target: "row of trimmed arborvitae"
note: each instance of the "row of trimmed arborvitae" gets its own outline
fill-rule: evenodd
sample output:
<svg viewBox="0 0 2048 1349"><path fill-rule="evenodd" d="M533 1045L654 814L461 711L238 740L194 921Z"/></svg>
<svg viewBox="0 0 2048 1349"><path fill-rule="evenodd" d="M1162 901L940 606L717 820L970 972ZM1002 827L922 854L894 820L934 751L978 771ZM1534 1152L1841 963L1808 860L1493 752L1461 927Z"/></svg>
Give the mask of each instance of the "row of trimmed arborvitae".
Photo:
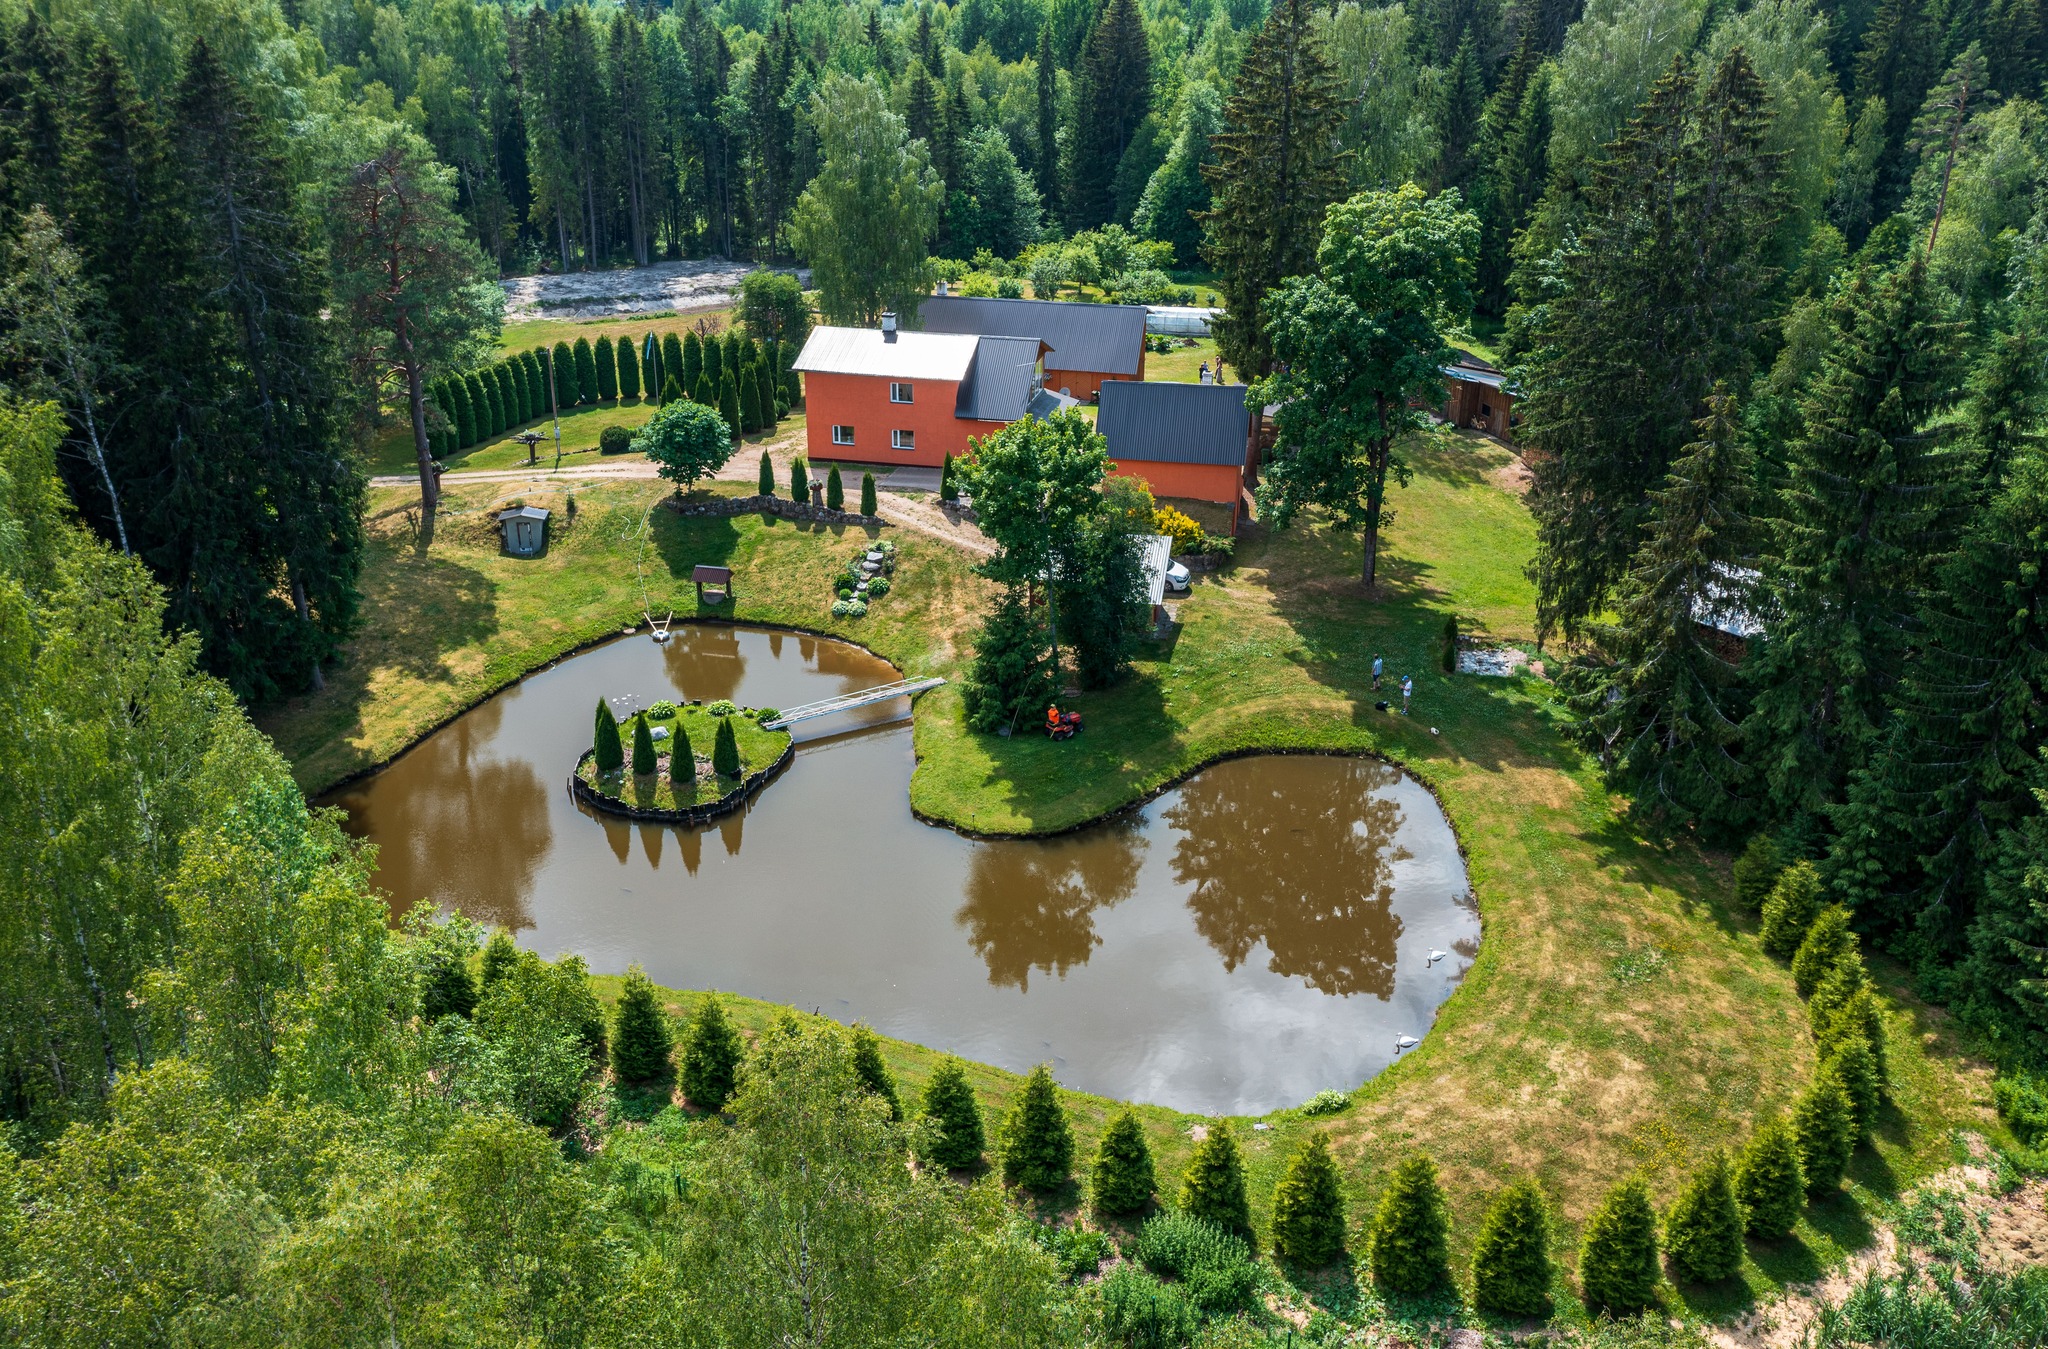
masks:
<svg viewBox="0 0 2048 1349"><path fill-rule="evenodd" d="M601 698L595 711L594 764L598 774L614 773L626 765L625 749L618 725L607 704ZM660 767L650 725L644 712L635 715L632 724L632 774L638 778L657 774ZM712 754L713 773L722 778L740 777L743 767L730 717L719 719ZM686 788L695 782L695 760L693 748L680 718L672 729L669 760L671 783Z"/></svg>

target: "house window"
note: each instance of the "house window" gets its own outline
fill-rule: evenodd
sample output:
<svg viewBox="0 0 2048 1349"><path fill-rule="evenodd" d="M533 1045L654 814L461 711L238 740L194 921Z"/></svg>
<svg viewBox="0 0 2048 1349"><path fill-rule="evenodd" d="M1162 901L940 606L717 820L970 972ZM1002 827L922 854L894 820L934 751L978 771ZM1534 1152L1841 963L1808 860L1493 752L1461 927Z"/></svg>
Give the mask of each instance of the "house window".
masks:
<svg viewBox="0 0 2048 1349"><path fill-rule="evenodd" d="M831 438L834 445L850 446L854 444L854 428L850 425L835 425L832 428Z"/></svg>
<svg viewBox="0 0 2048 1349"><path fill-rule="evenodd" d="M914 449L914 432L906 429L892 430L891 437L892 448L907 451Z"/></svg>
<svg viewBox="0 0 2048 1349"><path fill-rule="evenodd" d="M892 382L890 386L890 399L891 403L908 404L913 402L912 384L905 382Z"/></svg>

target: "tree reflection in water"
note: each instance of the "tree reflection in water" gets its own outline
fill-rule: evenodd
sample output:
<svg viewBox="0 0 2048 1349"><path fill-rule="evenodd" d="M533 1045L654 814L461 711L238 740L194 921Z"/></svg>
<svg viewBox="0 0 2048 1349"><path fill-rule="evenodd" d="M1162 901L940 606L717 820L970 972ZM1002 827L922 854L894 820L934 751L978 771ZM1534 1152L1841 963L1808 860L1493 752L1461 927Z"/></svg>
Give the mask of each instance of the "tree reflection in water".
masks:
<svg viewBox="0 0 2048 1349"><path fill-rule="evenodd" d="M1133 894L1146 846L1138 816L1128 815L1105 825L1063 839L979 844L971 855L965 887L966 900L954 920L968 929L969 942L987 966L990 983L1026 991L1032 969L1063 976L1071 968L1085 964L1101 940L1094 929L1094 911L1115 906Z"/></svg>
<svg viewBox="0 0 2048 1349"><path fill-rule="evenodd" d="M1180 836L1172 862L1174 879L1191 890L1186 901L1198 930L1233 971L1262 941L1270 952L1269 969L1335 996L1367 993L1384 1001L1391 995L1400 918L1392 912L1392 864L1408 856L1394 847L1403 814L1387 791L1399 781L1397 769L1374 759L1331 759L1327 791L1304 791L1299 761L1261 757L1218 766L1188 781L1163 816Z"/></svg>

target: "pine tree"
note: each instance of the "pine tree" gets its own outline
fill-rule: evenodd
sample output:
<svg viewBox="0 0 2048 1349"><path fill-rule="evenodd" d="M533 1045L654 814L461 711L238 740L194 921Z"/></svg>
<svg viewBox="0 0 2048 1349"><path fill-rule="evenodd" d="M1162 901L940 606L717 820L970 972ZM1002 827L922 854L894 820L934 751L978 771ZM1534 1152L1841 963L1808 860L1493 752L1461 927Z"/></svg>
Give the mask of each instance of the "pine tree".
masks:
<svg viewBox="0 0 2048 1349"><path fill-rule="evenodd" d="M1343 1252L1346 1239L1346 1214L1339 1173L1330 1152L1327 1132L1317 1129L1297 1151L1273 1195L1273 1248L1278 1254L1306 1266L1319 1267L1333 1262Z"/></svg>
<svg viewBox="0 0 2048 1349"><path fill-rule="evenodd" d="M1049 658L1049 632L1040 611L1029 603L1023 586L1005 586L975 637L973 663L962 690L963 709L970 728L989 734L1006 725L1014 730L1039 716L1055 692L1056 673Z"/></svg>
<svg viewBox="0 0 2048 1349"><path fill-rule="evenodd" d="M672 790L680 793L694 788L696 777L696 764L693 747L683 719L679 716L674 723L669 745L669 774Z"/></svg>
<svg viewBox="0 0 2048 1349"><path fill-rule="evenodd" d="M1735 1196L1745 1214L1746 1231L1762 1240L1778 1240L1790 1232L1805 1204L1806 1181L1801 1166L1797 1136L1789 1124L1779 1119L1764 1126L1745 1146L1736 1164Z"/></svg>
<svg viewBox="0 0 2048 1349"><path fill-rule="evenodd" d="M555 402L558 409L568 409L578 405L583 400L577 368L572 349L567 342L557 342L552 349L552 362L555 385Z"/></svg>
<svg viewBox="0 0 2048 1349"><path fill-rule="evenodd" d="M1838 1063L1823 1063L1794 1112L1793 1123L1807 1193L1817 1197L1833 1193L1839 1187L1859 1138L1856 1111Z"/></svg>
<svg viewBox="0 0 2048 1349"><path fill-rule="evenodd" d="M604 773L616 771L624 764L624 753L617 722L604 700L600 699L596 709L594 748L594 759L597 772Z"/></svg>
<svg viewBox="0 0 2048 1349"><path fill-rule="evenodd" d="M597 369L593 350L587 338L579 337L572 348L572 356L580 403L595 403L601 395L597 377Z"/></svg>
<svg viewBox="0 0 2048 1349"><path fill-rule="evenodd" d="M1107 0L1088 34L1076 76L1070 222L1077 231L1108 223L1113 209L1116 171L1150 108L1152 88L1151 54L1137 0Z"/></svg>
<svg viewBox="0 0 2048 1349"><path fill-rule="evenodd" d="M1496 1199L1484 1219L1473 1257L1473 1302L1478 1309L1498 1315L1522 1317L1546 1317L1552 1309L1551 1290L1556 1275L1550 1258L1551 1222L1549 1208L1538 1182L1531 1176L1509 1185Z"/></svg>
<svg viewBox="0 0 2048 1349"><path fill-rule="evenodd" d="M1647 814L1686 822L1727 823L1740 816L1746 770L1738 755L1743 712L1738 662L1705 620L1744 613L1752 601L1734 579L1752 554L1747 505L1756 470L1742 440L1734 399L1718 386L1697 426L1701 438L1681 452L1660 490L1650 493L1651 513L1645 537L1613 602L1617 621L1592 629L1607 662L1568 665L1559 684L1580 718L1581 735Z"/></svg>
<svg viewBox="0 0 2048 1349"><path fill-rule="evenodd" d="M650 729L644 712L634 717L632 739L632 773L636 778L653 774L657 767L655 750Z"/></svg>
<svg viewBox="0 0 2048 1349"><path fill-rule="evenodd" d="M1647 1187L1640 1177L1629 1177L1612 1188L1583 1227L1579 1258L1579 1275L1582 1297L1589 1310L1628 1314L1653 1305L1660 1276L1657 1223Z"/></svg>
<svg viewBox="0 0 2048 1349"><path fill-rule="evenodd" d="M1049 20L1041 28L1036 57L1036 132L1034 170L1040 201L1051 206L1063 200L1059 158L1057 78L1058 69L1054 59L1052 26Z"/></svg>
<svg viewBox="0 0 2048 1349"><path fill-rule="evenodd" d="M1439 86L1435 120L1438 137L1438 155L1433 175L1435 189L1457 188L1469 196L1480 167L1478 163L1485 95L1484 74L1469 25Z"/></svg>
<svg viewBox="0 0 2048 1349"><path fill-rule="evenodd" d="M1850 928L1850 913L1839 904L1825 907L1809 928L1792 960L1792 970L1797 990L1802 997L1810 997L1836 965L1848 954L1856 949L1856 936Z"/></svg>
<svg viewBox="0 0 2048 1349"><path fill-rule="evenodd" d="M1072 1170L1074 1143L1071 1125L1058 1099L1057 1090L1047 1065L1036 1065L1005 1122L1001 1142L1001 1165L1004 1182L1039 1191L1053 1191L1066 1183Z"/></svg>
<svg viewBox="0 0 2048 1349"><path fill-rule="evenodd" d="M829 509L840 510L844 509L844 499L843 482L838 464L834 463L828 470L825 492L825 504Z"/></svg>
<svg viewBox="0 0 2048 1349"><path fill-rule="evenodd" d="M1530 498L1538 523L1538 631L1573 636L1608 607L1609 592L1625 575L1652 511L1651 491L1662 484L1718 386L1746 387L1762 325L1776 317L1773 242L1781 208L1780 152L1767 150L1766 89L1738 46L1715 69L1702 95L1681 56L1654 87L1604 161L1592 166L1576 240L1553 261L1558 286L1531 308L1516 341L1531 367L1519 438L1546 453Z"/></svg>
<svg viewBox="0 0 2048 1349"><path fill-rule="evenodd" d="M681 1075L684 1094L692 1106L705 1111L721 1111L736 1089L738 1070L744 1055L744 1044L738 1030L731 1024L720 999L714 995L707 997L690 1024L683 1049Z"/></svg>
<svg viewBox="0 0 2048 1349"><path fill-rule="evenodd" d="M809 466L807 460L801 456L792 457L789 473L789 492L791 500L800 504L806 504L810 501L809 486Z"/></svg>
<svg viewBox="0 0 2048 1349"><path fill-rule="evenodd" d="M1233 1132L1225 1126L1211 1125L1209 1135L1196 1145L1184 1173L1178 1197L1178 1208L1186 1214L1203 1220L1257 1248L1251 1221L1242 1154Z"/></svg>
<svg viewBox="0 0 2048 1349"><path fill-rule="evenodd" d="M862 477L860 504L860 514L872 518L878 516L878 504L876 483L872 472L864 471Z"/></svg>
<svg viewBox="0 0 2048 1349"><path fill-rule="evenodd" d="M480 978L481 994L487 994L496 984L509 975L521 959L521 953L510 931L502 927L494 928L484 947L480 961Z"/></svg>
<svg viewBox="0 0 2048 1349"><path fill-rule="evenodd" d="M741 777L742 765L730 716L719 718L711 761L714 772L721 778L731 779Z"/></svg>
<svg viewBox="0 0 2048 1349"><path fill-rule="evenodd" d="M1835 338L1800 407L1801 433L1788 448L1787 478L1764 571L1778 609L1757 659L1755 711L1746 730L1775 801L1789 815L1840 802L1850 772L1873 751L1917 634L1911 619L1918 599L1933 578L1932 562L1951 546L1967 465L1955 449L1951 410L1958 399L1957 326L1942 319L1917 252L1908 264L1881 280L1867 268L1839 290L1834 313Z"/></svg>
<svg viewBox="0 0 2048 1349"><path fill-rule="evenodd" d="M1267 292L1287 277L1312 271L1325 208L1343 193L1348 170L1345 156L1334 149L1346 112L1337 75L1315 36L1309 0L1286 0L1274 6L1245 49L1225 112L1225 130L1213 139L1217 161L1202 168L1212 187L1213 209L1202 216L1210 238L1203 254L1219 274L1226 315L1214 325L1223 361L1247 378L1263 377L1271 367L1261 308Z"/></svg>
<svg viewBox="0 0 2048 1349"><path fill-rule="evenodd" d="M769 452L764 450L761 456L757 486L758 494L764 497L775 496L776 486L775 476Z"/></svg>
<svg viewBox="0 0 2048 1349"><path fill-rule="evenodd" d="M1418 1297L1429 1295L1449 1285L1448 1251L1449 1215L1432 1158L1420 1153L1397 1165L1379 1202L1368 1241L1369 1260L1374 1280L1384 1289L1399 1296Z"/></svg>
<svg viewBox="0 0 2048 1349"><path fill-rule="evenodd" d="M856 1077L863 1087L886 1103L892 1121L901 1122L903 1113L896 1083L882 1055L879 1040L874 1031L863 1023L856 1023L851 1030L852 1062Z"/></svg>
<svg viewBox="0 0 2048 1349"><path fill-rule="evenodd" d="M1156 1182L1152 1155L1138 1119L1128 1107L1113 1120L1102 1135L1090 1177L1091 1204L1098 1215L1121 1216L1140 1212L1151 1203Z"/></svg>
<svg viewBox="0 0 2048 1349"><path fill-rule="evenodd" d="M1665 1223L1665 1247L1673 1265L1684 1278L1695 1283L1711 1283L1730 1277L1739 1268L1743 1253L1744 1218L1737 1203L1726 1153L1717 1150L1705 1166L1692 1177L1673 1205Z"/></svg>
<svg viewBox="0 0 2048 1349"><path fill-rule="evenodd" d="M1818 872L1810 862L1799 861L1784 870L1764 904L1759 940L1766 953L1787 961L1796 954L1808 931L1825 904Z"/></svg>
<svg viewBox="0 0 2048 1349"><path fill-rule="evenodd" d="M628 969L618 1003L610 1043L611 1062L615 1078L624 1083L655 1082L669 1077L673 1035L653 986L637 964Z"/></svg>
<svg viewBox="0 0 2048 1349"><path fill-rule="evenodd" d="M955 1170L979 1166L984 1148L984 1126L976 1095L960 1060L950 1055L941 1061L926 1084L920 1099L919 1114L938 1126L931 1159L936 1165Z"/></svg>

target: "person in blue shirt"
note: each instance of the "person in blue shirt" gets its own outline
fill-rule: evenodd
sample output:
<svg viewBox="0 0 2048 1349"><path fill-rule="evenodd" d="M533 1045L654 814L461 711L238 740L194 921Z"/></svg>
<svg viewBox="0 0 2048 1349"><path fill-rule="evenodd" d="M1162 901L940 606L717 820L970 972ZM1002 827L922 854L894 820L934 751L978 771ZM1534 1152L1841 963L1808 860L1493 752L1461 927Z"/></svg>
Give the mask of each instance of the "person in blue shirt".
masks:
<svg viewBox="0 0 2048 1349"><path fill-rule="evenodd" d="M1382 658L1377 653L1373 658L1371 670L1373 688L1376 692L1380 688L1383 666Z"/></svg>

